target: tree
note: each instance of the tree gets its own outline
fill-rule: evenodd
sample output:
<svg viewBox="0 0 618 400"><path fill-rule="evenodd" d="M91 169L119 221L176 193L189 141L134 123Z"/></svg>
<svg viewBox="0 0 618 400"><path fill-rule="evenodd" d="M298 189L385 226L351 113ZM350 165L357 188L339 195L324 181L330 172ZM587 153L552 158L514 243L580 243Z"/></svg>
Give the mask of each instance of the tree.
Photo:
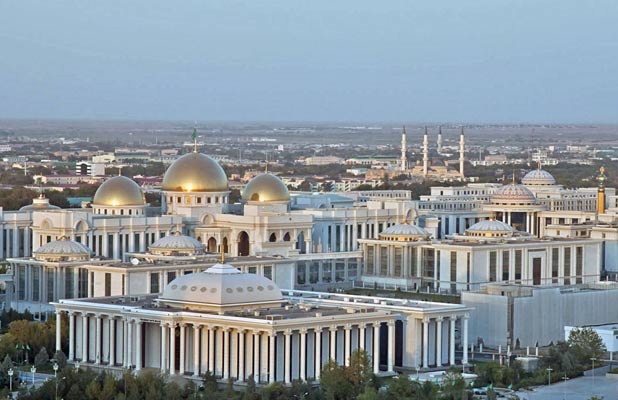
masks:
<svg viewBox="0 0 618 400"><path fill-rule="evenodd" d="M587 365L590 363L590 359L595 358L600 359L602 355L606 352L606 347L598 333L591 328L583 328L579 329L573 329L569 334L567 342L576 359L580 364Z"/></svg>
<svg viewBox="0 0 618 400"><path fill-rule="evenodd" d="M41 347L40 351L37 354L34 359L34 364L37 368L41 368L49 363L49 356L47 352L45 347Z"/></svg>
<svg viewBox="0 0 618 400"><path fill-rule="evenodd" d="M62 369L67 366L67 358L65 354L60 350L55 352L53 359L57 362L57 363L61 370Z"/></svg>
<svg viewBox="0 0 618 400"><path fill-rule="evenodd" d="M330 359L323 367L321 372L320 381L321 388L324 394L324 397L329 400L336 400L353 399L354 388L347 378L343 367L339 366L336 361Z"/></svg>

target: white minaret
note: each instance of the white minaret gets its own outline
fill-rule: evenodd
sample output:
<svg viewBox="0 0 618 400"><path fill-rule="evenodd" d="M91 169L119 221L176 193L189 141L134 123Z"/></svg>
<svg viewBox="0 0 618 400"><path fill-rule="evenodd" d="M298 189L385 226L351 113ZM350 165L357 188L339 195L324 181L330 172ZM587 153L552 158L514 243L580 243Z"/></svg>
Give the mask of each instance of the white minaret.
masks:
<svg viewBox="0 0 618 400"><path fill-rule="evenodd" d="M464 130L462 126L460 137L460 155L459 160L460 168L460 173L461 177L464 177L464 161L465 145Z"/></svg>
<svg viewBox="0 0 618 400"><path fill-rule="evenodd" d="M407 149L406 130L404 125L403 128L401 142L401 171L405 172L406 171L408 167L407 160Z"/></svg>
<svg viewBox="0 0 618 400"><path fill-rule="evenodd" d="M428 172L428 161L429 163L428 156L428 137L427 128L426 126L424 131L423 148L423 172L424 176L427 176Z"/></svg>
<svg viewBox="0 0 618 400"><path fill-rule="evenodd" d="M437 142L437 151L440 155L442 152L442 142L443 144L442 137L441 127L440 125L439 130Z"/></svg>

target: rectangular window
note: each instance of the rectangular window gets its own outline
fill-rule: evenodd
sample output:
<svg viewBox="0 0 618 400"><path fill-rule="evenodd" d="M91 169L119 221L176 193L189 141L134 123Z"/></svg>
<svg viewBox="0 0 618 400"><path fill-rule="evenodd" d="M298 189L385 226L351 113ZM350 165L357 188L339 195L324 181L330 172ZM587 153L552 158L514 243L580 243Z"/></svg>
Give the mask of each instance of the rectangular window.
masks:
<svg viewBox="0 0 618 400"><path fill-rule="evenodd" d="M509 276L510 270L510 252L508 251L503 251L502 254L502 281L507 281L511 278Z"/></svg>
<svg viewBox="0 0 618 400"><path fill-rule="evenodd" d="M65 296L67 299L71 299L75 297L74 288L74 282L75 276L74 278L75 270L72 268L65 268Z"/></svg>
<svg viewBox="0 0 618 400"><path fill-rule="evenodd" d="M552 278L552 283L558 283L559 271L560 264L559 261L559 248L553 248L551 254L552 260L551 258Z"/></svg>
<svg viewBox="0 0 618 400"><path fill-rule="evenodd" d="M457 278L457 252L451 250L450 255L450 277L451 285L450 283L451 291L452 292L456 292L457 286L456 288Z"/></svg>
<svg viewBox="0 0 618 400"><path fill-rule="evenodd" d="M371 274L370 275L374 274L374 257L375 247L371 245L367 246L367 256L366 254L367 259L367 263L366 268L367 274Z"/></svg>
<svg viewBox="0 0 618 400"><path fill-rule="evenodd" d="M94 285L95 281L94 276L94 272L90 272L90 297L94 297Z"/></svg>
<svg viewBox="0 0 618 400"><path fill-rule="evenodd" d="M159 273L156 273L152 272L154 273L150 273L150 293L159 293Z"/></svg>
<svg viewBox="0 0 618 400"><path fill-rule="evenodd" d="M489 280L490 282L494 282L496 281L497 273L497 252L492 250L489 254Z"/></svg>
<svg viewBox="0 0 618 400"><path fill-rule="evenodd" d="M389 275L388 274L388 247L384 246L381 246L380 251L380 275L385 276Z"/></svg>
<svg viewBox="0 0 618 400"><path fill-rule="evenodd" d="M571 283L571 278L570 280L571 272L571 248L565 246L564 251L564 284L566 285L570 285Z"/></svg>
<svg viewBox="0 0 618 400"><path fill-rule="evenodd" d="M107 297L111 296L111 273L105 273L105 296Z"/></svg>
<svg viewBox="0 0 618 400"><path fill-rule="evenodd" d="M170 271L168 272L167 273L167 282L168 284L176 278L176 272L174 271Z"/></svg>
<svg viewBox="0 0 618 400"><path fill-rule="evenodd" d="M251 266L249 267L248 268L248 273L252 274L256 274L257 270L257 268L253 266L253 267Z"/></svg>
<svg viewBox="0 0 618 400"><path fill-rule="evenodd" d="M40 274L41 276L41 268L38 266L32 266L32 291L31 295L34 302L39 302L40 300L40 292L41 288L40 283L41 279Z"/></svg>
<svg viewBox="0 0 618 400"><path fill-rule="evenodd" d="M580 284L583 280L583 247L579 246L577 247L576 248L576 256L575 263L577 279L576 283Z"/></svg>
<svg viewBox="0 0 618 400"><path fill-rule="evenodd" d="M88 292L87 294L88 286L88 272L86 269L80 268L78 271L78 290L77 297L80 298L84 298L88 297Z"/></svg>
<svg viewBox="0 0 618 400"><path fill-rule="evenodd" d="M417 277L418 275L417 251L417 250L416 246L410 249L410 255L411 273L410 273L412 277Z"/></svg>
<svg viewBox="0 0 618 400"><path fill-rule="evenodd" d="M401 277L402 275L403 252L403 247L396 247L394 250L394 276L397 277Z"/></svg>
<svg viewBox="0 0 618 400"><path fill-rule="evenodd" d="M422 276L425 282L425 286L433 282L434 278L434 261L435 253L434 249L424 248L422 251Z"/></svg>
<svg viewBox="0 0 618 400"><path fill-rule="evenodd" d="M521 283L522 275L522 250L515 250L515 279L517 283Z"/></svg>
<svg viewBox="0 0 618 400"><path fill-rule="evenodd" d="M48 270L46 278L47 282L46 281L47 289L47 303L52 302L56 300L55 298L54 285L54 273L49 270Z"/></svg>
<svg viewBox="0 0 618 400"><path fill-rule="evenodd" d="M265 266L263 267L264 275L265 277L272 280L272 266Z"/></svg>
<svg viewBox="0 0 618 400"><path fill-rule="evenodd" d="M466 276L467 286L467 290L470 290L471 270L471 253L469 252L467 253L466 268Z"/></svg>

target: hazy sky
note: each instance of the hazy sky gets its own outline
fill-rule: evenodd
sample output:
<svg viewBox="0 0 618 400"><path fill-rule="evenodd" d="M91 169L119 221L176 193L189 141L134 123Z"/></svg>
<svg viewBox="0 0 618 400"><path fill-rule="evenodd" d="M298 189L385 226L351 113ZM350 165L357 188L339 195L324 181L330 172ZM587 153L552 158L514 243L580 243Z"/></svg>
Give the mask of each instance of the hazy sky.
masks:
<svg viewBox="0 0 618 400"><path fill-rule="evenodd" d="M166 119L212 121L328 121L455 122L618 122L618 0L395 0L373 1L357 0L137 1L55 1L0 0L0 118Z"/></svg>

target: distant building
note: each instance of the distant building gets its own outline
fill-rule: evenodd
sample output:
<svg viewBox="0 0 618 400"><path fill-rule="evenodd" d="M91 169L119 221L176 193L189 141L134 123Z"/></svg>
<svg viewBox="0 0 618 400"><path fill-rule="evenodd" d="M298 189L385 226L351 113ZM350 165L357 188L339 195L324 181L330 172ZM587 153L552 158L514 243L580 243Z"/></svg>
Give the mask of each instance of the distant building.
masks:
<svg viewBox="0 0 618 400"><path fill-rule="evenodd" d="M85 176L105 176L105 163L93 163L86 161L80 161L76 163L76 175Z"/></svg>
<svg viewBox="0 0 618 400"><path fill-rule="evenodd" d="M339 157L329 156L315 156L313 157L307 157L305 160L305 165L313 165L315 166L320 165L339 164L343 164L344 160L343 159Z"/></svg>

